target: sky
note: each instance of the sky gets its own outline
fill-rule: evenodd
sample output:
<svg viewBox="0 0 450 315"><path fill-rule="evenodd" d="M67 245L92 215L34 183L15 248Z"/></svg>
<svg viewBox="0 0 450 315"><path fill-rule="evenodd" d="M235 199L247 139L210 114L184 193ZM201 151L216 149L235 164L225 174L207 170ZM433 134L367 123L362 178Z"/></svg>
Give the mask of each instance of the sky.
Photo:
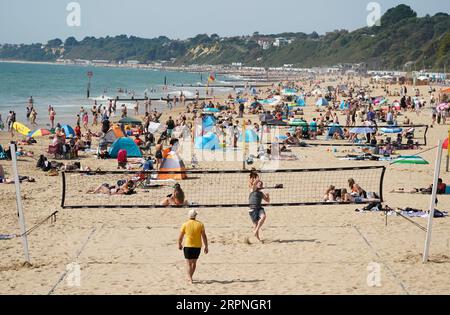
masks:
<svg viewBox="0 0 450 315"><path fill-rule="evenodd" d="M0 0L0 43L24 44L35 43L45 43L50 39L59 38L63 40L72 35L79 40L87 36L104 37L124 34L147 38L157 37L163 35L173 39L185 39L200 34L211 34L216 33L222 36L250 35L257 31L263 34L275 34L285 32L301 32L310 33L315 31L321 34L338 29L354 30L367 25L367 17L370 13L366 6L371 2L378 2L382 13L395 6L402 3L409 5L421 16L428 14L433 15L438 12L450 13L450 0L444 0L321 0L41 0L37 1L23 0ZM69 26L66 19L70 13L66 8L70 2L78 2L80 9L80 26Z"/></svg>

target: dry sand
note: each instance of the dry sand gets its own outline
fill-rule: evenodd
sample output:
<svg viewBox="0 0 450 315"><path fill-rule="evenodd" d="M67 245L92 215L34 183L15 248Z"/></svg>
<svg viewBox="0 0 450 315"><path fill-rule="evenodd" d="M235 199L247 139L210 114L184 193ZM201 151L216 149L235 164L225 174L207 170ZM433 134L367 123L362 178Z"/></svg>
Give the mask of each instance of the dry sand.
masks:
<svg viewBox="0 0 450 315"><path fill-rule="evenodd" d="M425 233L401 217L390 216L386 227L384 213L355 213L355 206L274 208L268 209L268 223L263 229L264 244L259 244L252 235L247 209L200 209L199 220L205 223L210 242L210 254L200 259L195 285L186 285L184 259L177 247L178 230L186 218L186 209L60 210L61 177L47 177L35 168L36 160L21 157L19 164L20 174L36 177L37 183L23 183L22 188L27 225L31 227L55 211L59 210L56 224L46 223L28 237L33 267L24 267L21 240L0 241L0 294L218 294L222 295L237 294L450 294L450 222L448 218L434 220L430 264L421 264ZM404 166L389 166L386 176L384 188L386 203L392 207L412 207L428 209L430 197L425 195L389 194L393 188L425 187L431 183L434 169L435 151L430 151L422 155L431 165L414 167ZM292 162L283 162L282 168L369 165L372 163L337 160L327 147L294 149L295 153L306 158ZM0 234L19 234L16 212L14 185L0 184ZM81 266L81 287L71 287L65 274L67 265L75 262ZM379 263L381 270L380 287L370 287L367 282L371 263ZM115 161L100 161L84 155L81 164L93 168L114 169ZM434 146L438 138L445 139L448 125L431 128L428 135L429 147ZM241 163L200 162L202 169L231 169L241 167ZM431 111L427 108L420 117L409 113L414 123L431 123ZM450 196L441 196L438 209L450 210ZM1 161L1 165L11 174L11 162ZM49 140L39 140L46 143L31 147L37 153ZM1 132L0 143L5 145L9 136ZM442 171L443 180L450 184L450 174ZM427 219L416 217L415 222L426 226ZM311 117L313 106L309 105L304 117ZM423 87L422 92L428 95Z"/></svg>

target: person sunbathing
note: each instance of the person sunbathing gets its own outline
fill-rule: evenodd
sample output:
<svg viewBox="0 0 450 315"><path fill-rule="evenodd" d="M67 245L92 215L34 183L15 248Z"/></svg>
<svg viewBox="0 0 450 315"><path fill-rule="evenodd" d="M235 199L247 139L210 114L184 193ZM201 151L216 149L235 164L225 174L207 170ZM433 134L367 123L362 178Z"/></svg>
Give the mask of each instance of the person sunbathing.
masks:
<svg viewBox="0 0 450 315"><path fill-rule="evenodd" d="M433 187L432 183L429 187L425 188L415 188L408 190L401 188L392 190L391 193L402 193L417 194L421 193L422 194L432 194ZM443 182L442 178L439 178L438 181L437 194L445 194L447 189L446 190L447 185Z"/></svg>
<svg viewBox="0 0 450 315"><path fill-rule="evenodd" d="M188 204L187 200L185 198L185 194L183 190L182 189L180 184L176 184L174 187L174 191L173 194L167 196L167 198L162 201L161 205L166 207L173 206L183 206Z"/></svg>
<svg viewBox="0 0 450 315"><path fill-rule="evenodd" d="M90 190L86 193L88 194L96 194L117 195L130 195L134 193L134 182L130 180L129 179L126 183L120 186L115 186L117 185L111 186L106 183L101 185L95 189L94 190Z"/></svg>
<svg viewBox="0 0 450 315"><path fill-rule="evenodd" d="M326 191L324 196L323 199L324 202L331 202L336 201L336 191L335 186L331 185Z"/></svg>

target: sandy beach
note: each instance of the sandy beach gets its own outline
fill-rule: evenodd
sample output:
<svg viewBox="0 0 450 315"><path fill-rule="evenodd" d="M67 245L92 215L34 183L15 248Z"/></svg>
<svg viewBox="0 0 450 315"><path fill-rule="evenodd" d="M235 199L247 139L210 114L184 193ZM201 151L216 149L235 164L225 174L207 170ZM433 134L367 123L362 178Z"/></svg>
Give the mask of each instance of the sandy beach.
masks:
<svg viewBox="0 0 450 315"><path fill-rule="evenodd" d="M20 238L0 242L0 294L67 294L71 295L108 294L246 295L251 294L379 294L392 295L421 294L448 294L450 289L450 221L448 217L434 220L430 262L426 264L421 263L426 234L413 224L398 216L385 217L383 212L363 213L355 212L356 205L267 208L268 220L261 233L265 241L262 245L252 235L247 209L199 209L199 220L205 224L210 241L210 254L201 256L194 286L185 282L185 261L177 246L177 239L180 227L186 220L187 209L130 209L110 210L100 209L64 210L60 209L61 195L61 176L51 177L36 168L36 158L19 158L19 174L36 178L36 183L23 183L21 187L27 226L31 227L58 210L56 223L47 222L28 237L32 266L23 266L23 252ZM393 194L389 192L396 188L428 187L433 178L436 149L420 155L431 164L418 166L400 165L388 166L384 183L385 203L392 207L412 207L427 210L430 203L430 195ZM294 154L303 157L296 161L282 161L282 168L350 167L358 165L388 165L388 162L364 162L339 160L329 147L292 148ZM14 185L0 184L0 234L19 234ZM401 152L411 155L436 146L438 139L446 139L449 125L436 125L428 130L428 146L415 151ZM80 163L93 169L116 170L116 160L97 160L94 155L81 153ZM232 170L242 168L242 162L200 162L198 168L203 170L220 169ZM67 264L77 263L81 268L81 286L70 286L66 271ZM429 104L418 117L415 113L407 113L413 124L431 124L431 111ZM380 286L371 287L367 281L374 263L380 266ZM35 152L35 157L49 145L49 138L38 138L38 144L26 148ZM313 98L309 98L304 113L306 120L317 116ZM450 210L450 196L439 196L438 210ZM450 173L445 173L445 156L442 160L441 175L445 183L450 183ZM5 132L0 132L0 142L4 147L12 138ZM12 174L10 161L0 161L8 174ZM412 218L414 222L426 227L427 218ZM428 102L428 86L422 86L421 93ZM170 115L176 117L181 109L163 115L162 122ZM259 122L256 115L246 115L245 119ZM385 95L380 86L371 95ZM333 85L337 82L324 82L322 86ZM81 204L84 196L80 194L76 197ZM345 123L345 117L341 114L340 121ZM210 191L212 195L221 191ZM399 98L389 97L390 101Z"/></svg>

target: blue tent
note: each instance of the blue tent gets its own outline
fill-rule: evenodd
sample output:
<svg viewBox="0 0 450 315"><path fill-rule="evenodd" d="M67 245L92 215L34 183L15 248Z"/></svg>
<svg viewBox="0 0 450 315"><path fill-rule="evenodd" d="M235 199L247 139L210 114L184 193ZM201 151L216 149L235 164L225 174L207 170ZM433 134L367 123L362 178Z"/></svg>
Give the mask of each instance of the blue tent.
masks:
<svg viewBox="0 0 450 315"><path fill-rule="evenodd" d="M328 135L327 134L328 139L332 137L333 137L334 134L337 133L342 137L344 136L344 133L341 126L337 124L333 124L329 126Z"/></svg>
<svg viewBox="0 0 450 315"><path fill-rule="evenodd" d="M253 129L248 129L250 130L246 130L245 135L245 142L248 143L252 143L257 142L259 141L259 137ZM242 141L242 134L239 139L239 141Z"/></svg>
<svg viewBox="0 0 450 315"><path fill-rule="evenodd" d="M296 102L298 106L303 107L307 106L306 105L306 103L304 99L302 98L298 98Z"/></svg>
<svg viewBox="0 0 450 315"><path fill-rule="evenodd" d="M202 128L203 132L206 132L211 130L215 125L216 124L216 120L214 116L210 115L207 115L203 117L202 122Z"/></svg>
<svg viewBox="0 0 450 315"><path fill-rule="evenodd" d="M195 140L195 147L196 149L205 150L216 150L220 148L220 146L219 139L217 135L213 133L209 133L201 137L197 137Z"/></svg>
<svg viewBox="0 0 450 315"><path fill-rule="evenodd" d="M329 104L329 102L324 98L322 98L318 100L316 104L318 106L328 106Z"/></svg>
<svg viewBox="0 0 450 315"><path fill-rule="evenodd" d="M126 150L127 152L127 156L130 157L142 157L142 154L139 148L134 142L132 139L128 138L118 138L112 145L109 151L109 154L111 158L117 158L118 154L120 150Z"/></svg>
<svg viewBox="0 0 450 315"><path fill-rule="evenodd" d="M67 125L63 125L65 126L62 126L62 130L63 130L65 135L67 136L65 137L69 137L71 134L74 138L75 137L75 133L74 129L71 126Z"/></svg>

